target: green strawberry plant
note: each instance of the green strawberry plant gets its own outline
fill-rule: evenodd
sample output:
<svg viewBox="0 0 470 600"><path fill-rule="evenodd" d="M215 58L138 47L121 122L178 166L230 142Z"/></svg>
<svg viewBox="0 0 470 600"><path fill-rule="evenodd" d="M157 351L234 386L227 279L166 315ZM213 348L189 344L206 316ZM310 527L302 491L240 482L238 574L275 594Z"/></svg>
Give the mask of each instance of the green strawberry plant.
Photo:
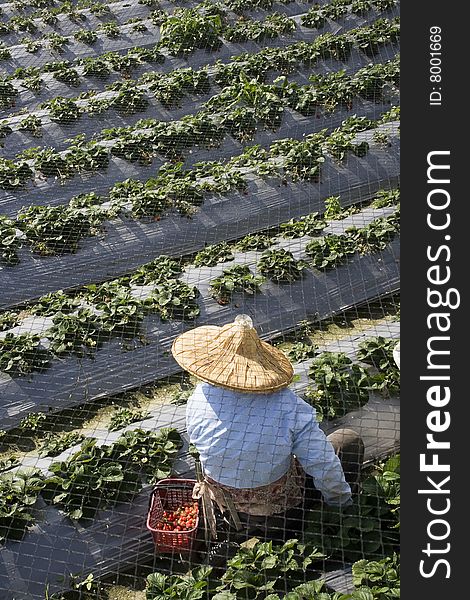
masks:
<svg viewBox="0 0 470 600"><path fill-rule="evenodd" d="M364 157L367 153L369 149L369 145L367 141L357 142L356 143L354 134L344 132L340 130L337 130L331 134L326 141L325 148L332 157L339 161L344 161L348 154L351 153L358 157Z"/></svg>
<svg viewBox="0 0 470 600"><path fill-rule="evenodd" d="M376 208L378 209L398 204L400 201L400 189L393 189L391 190L380 190L375 194L375 198L371 204L371 208Z"/></svg>
<svg viewBox="0 0 470 600"><path fill-rule="evenodd" d="M28 148L16 157L32 161L32 165L36 172L40 173L45 177L57 177L63 179L65 179L71 176L71 171L67 162L66 158L56 151L51 147L39 148L41 147L35 147L31 148ZM27 210L38 208L34 206Z"/></svg>
<svg viewBox="0 0 470 600"><path fill-rule="evenodd" d="M82 29L74 32L74 38L78 41L85 44L92 45L96 42L98 37L95 31L86 29Z"/></svg>
<svg viewBox="0 0 470 600"><path fill-rule="evenodd" d="M18 264L19 260L17 253L21 246L21 239L19 238L17 228L15 222L6 217L7 216L0 215L0 261L8 265Z"/></svg>
<svg viewBox="0 0 470 600"><path fill-rule="evenodd" d="M0 78L0 108L9 108L15 105L15 100L19 93L19 92L7 79Z"/></svg>
<svg viewBox="0 0 470 600"><path fill-rule="evenodd" d="M135 471L141 475L145 483L154 483L171 475L173 461L183 444L181 436L175 428L163 428L156 432L139 429L125 432L115 443L106 450L109 460L117 462L126 471Z"/></svg>
<svg viewBox="0 0 470 600"><path fill-rule="evenodd" d="M39 93L42 89L43 81L41 77L39 68L32 66L22 67L16 69L13 74L14 78L19 79L22 86L31 91L35 93ZM1 88L1 81L0 83L0 90Z"/></svg>
<svg viewBox="0 0 470 600"><path fill-rule="evenodd" d="M35 137L42 137L42 122L41 118L34 115L30 115L24 119L20 122L18 128L20 131L24 131L29 133Z"/></svg>
<svg viewBox="0 0 470 600"><path fill-rule="evenodd" d="M108 149L94 142L85 143L84 141L78 141L77 143L69 147L68 151L63 155L70 169L76 172L93 172L105 169L109 163Z"/></svg>
<svg viewBox="0 0 470 600"><path fill-rule="evenodd" d="M21 39L21 42L24 46L27 53L33 54L37 53L43 46L42 42L38 40L35 40L26 36Z"/></svg>
<svg viewBox="0 0 470 600"><path fill-rule="evenodd" d="M88 308L80 308L76 312L69 314L58 312L53 316L53 326L45 333L50 341L50 349L54 354L59 355L72 353L82 356L90 353L95 350L98 344L100 334L101 324L99 317Z"/></svg>
<svg viewBox="0 0 470 600"><path fill-rule="evenodd" d="M41 371L49 365L50 353L40 345L40 336L26 333L17 335L10 333L6 333L4 337L0 339L0 371L4 372L12 376L21 376L29 374L34 371Z"/></svg>
<svg viewBox="0 0 470 600"><path fill-rule="evenodd" d="M306 252L312 265L321 270L334 268L350 256L356 252L357 248L353 239L346 234L328 234L314 239L306 245Z"/></svg>
<svg viewBox="0 0 470 600"><path fill-rule="evenodd" d="M21 421L19 427L22 431L22 433L36 433L42 431L47 420L47 415L41 411L37 413L30 413L25 417Z"/></svg>
<svg viewBox="0 0 470 600"><path fill-rule="evenodd" d="M146 600L201 600L205 597L208 597L209 577L212 571L211 567L203 566L192 570L185 574L177 574L167 575L159 572L155 572L148 575L146 579L146 586L145 595Z"/></svg>
<svg viewBox="0 0 470 600"><path fill-rule="evenodd" d="M258 275L253 275L247 265L237 264L229 268L225 269L221 275L210 281L210 292L220 305L228 304L231 300L234 293L240 293L252 295L260 291L260 285L264 282L265 278Z"/></svg>
<svg viewBox="0 0 470 600"><path fill-rule="evenodd" d="M72 431L62 434L48 433L39 448L39 456L44 457L56 457L69 448L82 443L85 438L85 435Z"/></svg>
<svg viewBox="0 0 470 600"><path fill-rule="evenodd" d="M290 360L294 362L298 362L305 361L318 355L318 348L315 344L301 341L296 341L298 342L293 343L286 352L286 354Z"/></svg>
<svg viewBox="0 0 470 600"><path fill-rule="evenodd" d="M141 302L132 296L131 291L124 288L114 291L107 297L96 301L95 305L100 317L100 328L103 335L104 333L130 337L135 337L139 332L144 316L144 308Z"/></svg>
<svg viewBox="0 0 470 600"><path fill-rule="evenodd" d="M305 532L306 540L315 545L327 556L345 562L353 562L364 559L371 560L380 560L398 550L399 544L399 522L397 516L400 503L400 458L397 454L383 463L378 463L368 475L363 476L360 493L353 500L353 504L345 508L330 507L323 504L309 513ZM362 584L366 583L363 577Z"/></svg>
<svg viewBox="0 0 470 600"><path fill-rule="evenodd" d="M5 331L14 327L20 323L21 319L18 312L11 311L0 312L0 332ZM0 240L1 238L1 232L0 234Z"/></svg>
<svg viewBox="0 0 470 600"><path fill-rule="evenodd" d="M54 32L44 35L47 40L48 46L50 50L58 52L63 52L64 46L68 45L69 41L67 37L58 34Z"/></svg>
<svg viewBox="0 0 470 600"><path fill-rule="evenodd" d="M287 222L280 224L279 231L283 238L294 239L306 236L316 235L324 229L327 225L324 219L320 216L318 212L315 212L297 219L292 219Z"/></svg>
<svg viewBox="0 0 470 600"><path fill-rule="evenodd" d="M307 567L323 558L323 554L314 546L299 543L297 539L292 539L281 545L273 545L272 541L266 542L258 541L250 547L240 547L235 556L228 560L226 572L220 578L220 585L216 588L217 594L214 599L230 598L234 600L268 598L268 594L285 591L285 584L295 586L296 576L300 577Z"/></svg>
<svg viewBox="0 0 470 600"><path fill-rule="evenodd" d="M272 237L264 234L254 234L249 234L247 235L236 243L236 248L240 251L244 252L253 251L260 251L268 249L273 243Z"/></svg>
<svg viewBox="0 0 470 600"><path fill-rule="evenodd" d="M3 142L1 142L4 139L13 133L12 129L5 121L1 122L0 121L0 147L3 147Z"/></svg>
<svg viewBox="0 0 470 600"><path fill-rule="evenodd" d="M76 102L70 99L59 96L48 102L43 107L48 109L51 120L52 120L61 124L69 124L79 119L81 114L81 111Z"/></svg>
<svg viewBox="0 0 470 600"><path fill-rule="evenodd" d="M297 260L293 257L292 253L284 249L280 248L266 251L259 260L257 267L259 272L277 283L286 282L292 282L302 277L302 271L306 266L304 262Z"/></svg>
<svg viewBox="0 0 470 600"><path fill-rule="evenodd" d="M330 220L341 220L359 210L354 206L347 208L343 208L341 205L339 196L332 196L325 199L325 209L323 215L325 219Z"/></svg>
<svg viewBox="0 0 470 600"><path fill-rule="evenodd" d="M370 376L364 368L353 362L345 353L329 352L323 352L320 356L314 359L310 368L310 377L315 385L308 388L304 398L316 409L319 420L330 419L342 416L365 405L368 401L371 384Z"/></svg>
<svg viewBox="0 0 470 600"><path fill-rule="evenodd" d="M296 29L296 22L285 15L274 12L262 21L247 19L241 19L232 26L226 27L223 32L223 38L230 42L244 42L250 40L259 42L265 39L270 39L278 37L282 35L287 35L291 33Z"/></svg>
<svg viewBox="0 0 470 600"><path fill-rule="evenodd" d="M358 48L363 51L369 56L374 56L380 49L384 42L395 42L399 39L400 31L400 21L398 17L392 20L384 19L379 19L367 28L362 29L362 31L355 34L355 43Z"/></svg>
<svg viewBox="0 0 470 600"><path fill-rule="evenodd" d="M32 314L40 316L52 316L59 312L66 314L74 311L81 305L81 300L79 296L65 293L61 290L56 290L58 291L40 297L29 309Z"/></svg>
<svg viewBox="0 0 470 600"><path fill-rule="evenodd" d="M318 133L308 135L302 141L291 139L278 140L271 144L270 151L272 157L279 157L279 165L283 170L286 176L290 176L294 180L309 180L318 181L320 176L320 171L321 165L324 161L323 149L322 147L325 137L325 130Z"/></svg>
<svg viewBox="0 0 470 600"><path fill-rule="evenodd" d="M156 99L163 104L166 108L170 108L178 106L184 94L203 94L208 92L210 88L210 82L207 70L203 69L196 71L189 67L174 70L168 73L150 72L144 74L139 81L147 86L150 91L152 91Z"/></svg>
<svg viewBox="0 0 470 600"><path fill-rule="evenodd" d="M119 409L112 415L110 423L108 426L108 431L115 431L123 428L137 421L141 421L149 417L148 413L138 409L132 409L124 407Z"/></svg>
<svg viewBox="0 0 470 600"><path fill-rule="evenodd" d="M356 588L368 587L371 591L375 600L391 600L400 598L400 565L399 556L394 552L392 556L388 556L380 560L371 560L363 559L358 561L352 565L353 583Z"/></svg>
<svg viewBox="0 0 470 600"><path fill-rule="evenodd" d="M219 37L222 33L223 25L222 18L218 15L204 15L200 13L195 9L178 8L170 15L166 15L160 26L161 37L160 41L160 45L166 49L173 56L189 54L199 48L209 50L214 50L220 47L222 42Z"/></svg>
<svg viewBox="0 0 470 600"><path fill-rule="evenodd" d="M355 241L357 249L361 254L377 252L385 249L389 242L396 236L400 229L400 210L398 207L393 214L389 216L376 219L364 228L358 229L355 227L351 227L346 230L346 234Z"/></svg>
<svg viewBox="0 0 470 600"><path fill-rule="evenodd" d="M111 72L108 62L102 58L98 57L87 57L80 60L78 64L82 67L83 76L88 77L95 77L101 79L105 79L109 77Z"/></svg>
<svg viewBox="0 0 470 600"><path fill-rule="evenodd" d="M44 72L51 72L56 80L71 86L75 87L80 84L80 77L77 71L71 64L69 61L57 61L59 62L48 63L48 65L43 68ZM60 99L64 100L63 98Z"/></svg>
<svg viewBox="0 0 470 600"><path fill-rule="evenodd" d="M118 23L115 21L110 21L101 25L100 29L107 37L112 38L116 38L120 36L121 32Z"/></svg>
<svg viewBox="0 0 470 600"><path fill-rule="evenodd" d="M165 320L170 319L192 320L198 317L200 313L200 308L197 301L200 293L196 287L190 286L183 282L176 279L169 279L156 285L155 289L145 302L149 309L157 311L161 318Z"/></svg>
<svg viewBox="0 0 470 600"><path fill-rule="evenodd" d="M122 87L118 95L112 98L108 105L123 114L128 115L143 111L148 107L149 103L144 91L137 89L130 83L127 87Z"/></svg>
<svg viewBox="0 0 470 600"><path fill-rule="evenodd" d="M4 44L0 42L0 61L9 60L11 57L11 53L8 47Z"/></svg>
<svg viewBox="0 0 470 600"><path fill-rule="evenodd" d="M123 501L130 501L141 488L141 484L138 474L134 471L123 468L122 464L111 459L108 446L97 447L95 439L88 439L83 442L80 449L64 461L52 463L49 468L52 474L45 481L42 494L47 503L56 505L60 508L72 519L93 518L97 510L111 506Z"/></svg>
<svg viewBox="0 0 470 600"><path fill-rule="evenodd" d="M222 243L207 246L196 254L193 261L194 266L199 267L205 266L209 267L214 266L219 263L233 260L233 256L231 246L226 242L220 242Z"/></svg>
<svg viewBox="0 0 470 600"><path fill-rule="evenodd" d="M18 226L22 231L31 245L34 252L45 256L69 253L77 251L79 240L93 233L95 228L90 216L66 205L53 207L49 206L32 206L18 213Z"/></svg>
<svg viewBox="0 0 470 600"><path fill-rule="evenodd" d="M5 458L1 458L0 461L0 474L10 470L20 465L21 463L20 459L16 456L12 455Z"/></svg>
<svg viewBox="0 0 470 600"><path fill-rule="evenodd" d="M387 339L379 336L365 340L359 344L359 349L357 353L357 357L360 361L373 366L376 371L372 376L373 388L388 392L391 396L399 393L400 389L400 372L394 361L393 354L393 350L399 340Z"/></svg>
<svg viewBox="0 0 470 600"><path fill-rule="evenodd" d="M44 484L43 477L39 470L31 468L26 470L26 468L13 473L0 473L0 542L4 542L7 539L21 540L28 527L34 524L36 520L36 516L34 508Z"/></svg>
<svg viewBox="0 0 470 600"><path fill-rule="evenodd" d="M174 279L183 272L181 261L173 259L164 255L162 255L154 260L140 267L132 275L129 280L131 285L138 285L159 284L168 279Z"/></svg>
<svg viewBox="0 0 470 600"><path fill-rule="evenodd" d="M24 186L28 180L33 177L33 171L25 161L15 162L8 159L0 158L0 189L7 190L14 190ZM1 89L0 91L0 97L1 95Z"/></svg>

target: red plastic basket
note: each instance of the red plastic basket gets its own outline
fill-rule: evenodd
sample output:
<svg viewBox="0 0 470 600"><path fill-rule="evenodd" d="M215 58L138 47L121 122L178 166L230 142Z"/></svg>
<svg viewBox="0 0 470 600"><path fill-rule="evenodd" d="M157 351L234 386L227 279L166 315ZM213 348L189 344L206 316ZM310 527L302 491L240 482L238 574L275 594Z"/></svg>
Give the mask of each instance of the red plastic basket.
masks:
<svg viewBox="0 0 470 600"><path fill-rule="evenodd" d="M169 478L158 482L152 493L150 500L150 505L147 520L147 528L151 531L157 552L187 552L191 551L199 523L199 516L197 516L195 528L187 531L165 531L156 528L157 524L161 519L164 511L176 509L185 503L194 501L192 498L192 491L196 480Z"/></svg>

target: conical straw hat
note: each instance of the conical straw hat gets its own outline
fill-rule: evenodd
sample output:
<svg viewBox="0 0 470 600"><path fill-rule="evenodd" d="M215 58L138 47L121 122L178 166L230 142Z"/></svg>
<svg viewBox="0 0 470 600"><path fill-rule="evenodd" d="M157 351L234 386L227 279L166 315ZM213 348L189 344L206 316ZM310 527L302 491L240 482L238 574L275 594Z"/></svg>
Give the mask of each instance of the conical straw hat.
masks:
<svg viewBox="0 0 470 600"><path fill-rule="evenodd" d="M292 381L294 373L291 363L281 351L260 340L250 317L246 315L238 315L234 322L221 327L213 326L204 326L185 332L174 341L172 348L173 356L182 368L202 380L228 389L249 392L269 392L285 387Z"/></svg>

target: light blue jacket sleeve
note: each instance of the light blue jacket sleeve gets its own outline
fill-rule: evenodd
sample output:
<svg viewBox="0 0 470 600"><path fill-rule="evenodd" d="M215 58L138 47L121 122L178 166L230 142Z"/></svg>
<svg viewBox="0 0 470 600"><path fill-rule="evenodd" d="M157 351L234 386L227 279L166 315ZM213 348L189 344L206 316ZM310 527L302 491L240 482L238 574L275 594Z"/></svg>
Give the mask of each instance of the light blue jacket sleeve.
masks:
<svg viewBox="0 0 470 600"><path fill-rule="evenodd" d="M334 448L318 425L315 410L305 402L297 397L297 402L294 432L293 439L293 453L297 458L307 474L312 476L316 489L320 491L326 503L333 506L346 505L351 504L351 489L345 479L343 470L339 459L335 453Z"/></svg>

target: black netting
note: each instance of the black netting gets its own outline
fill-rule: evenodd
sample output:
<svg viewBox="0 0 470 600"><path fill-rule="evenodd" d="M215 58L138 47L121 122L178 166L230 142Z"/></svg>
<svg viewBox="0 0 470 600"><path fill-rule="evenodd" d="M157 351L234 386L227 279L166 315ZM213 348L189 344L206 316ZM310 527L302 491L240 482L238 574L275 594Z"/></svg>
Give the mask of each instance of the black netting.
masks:
<svg viewBox="0 0 470 600"><path fill-rule="evenodd" d="M396 360L400 332L399 3L395 0L292 0L118 1L0 0L0 600L265 600L333 600L337 599L386 600L399 597L400 451L399 417L400 375ZM209 328L193 347L191 331L204 325L227 329L232 322L236 336L215 342ZM172 344L183 339L180 356ZM288 362L294 375L283 379Z"/></svg>

